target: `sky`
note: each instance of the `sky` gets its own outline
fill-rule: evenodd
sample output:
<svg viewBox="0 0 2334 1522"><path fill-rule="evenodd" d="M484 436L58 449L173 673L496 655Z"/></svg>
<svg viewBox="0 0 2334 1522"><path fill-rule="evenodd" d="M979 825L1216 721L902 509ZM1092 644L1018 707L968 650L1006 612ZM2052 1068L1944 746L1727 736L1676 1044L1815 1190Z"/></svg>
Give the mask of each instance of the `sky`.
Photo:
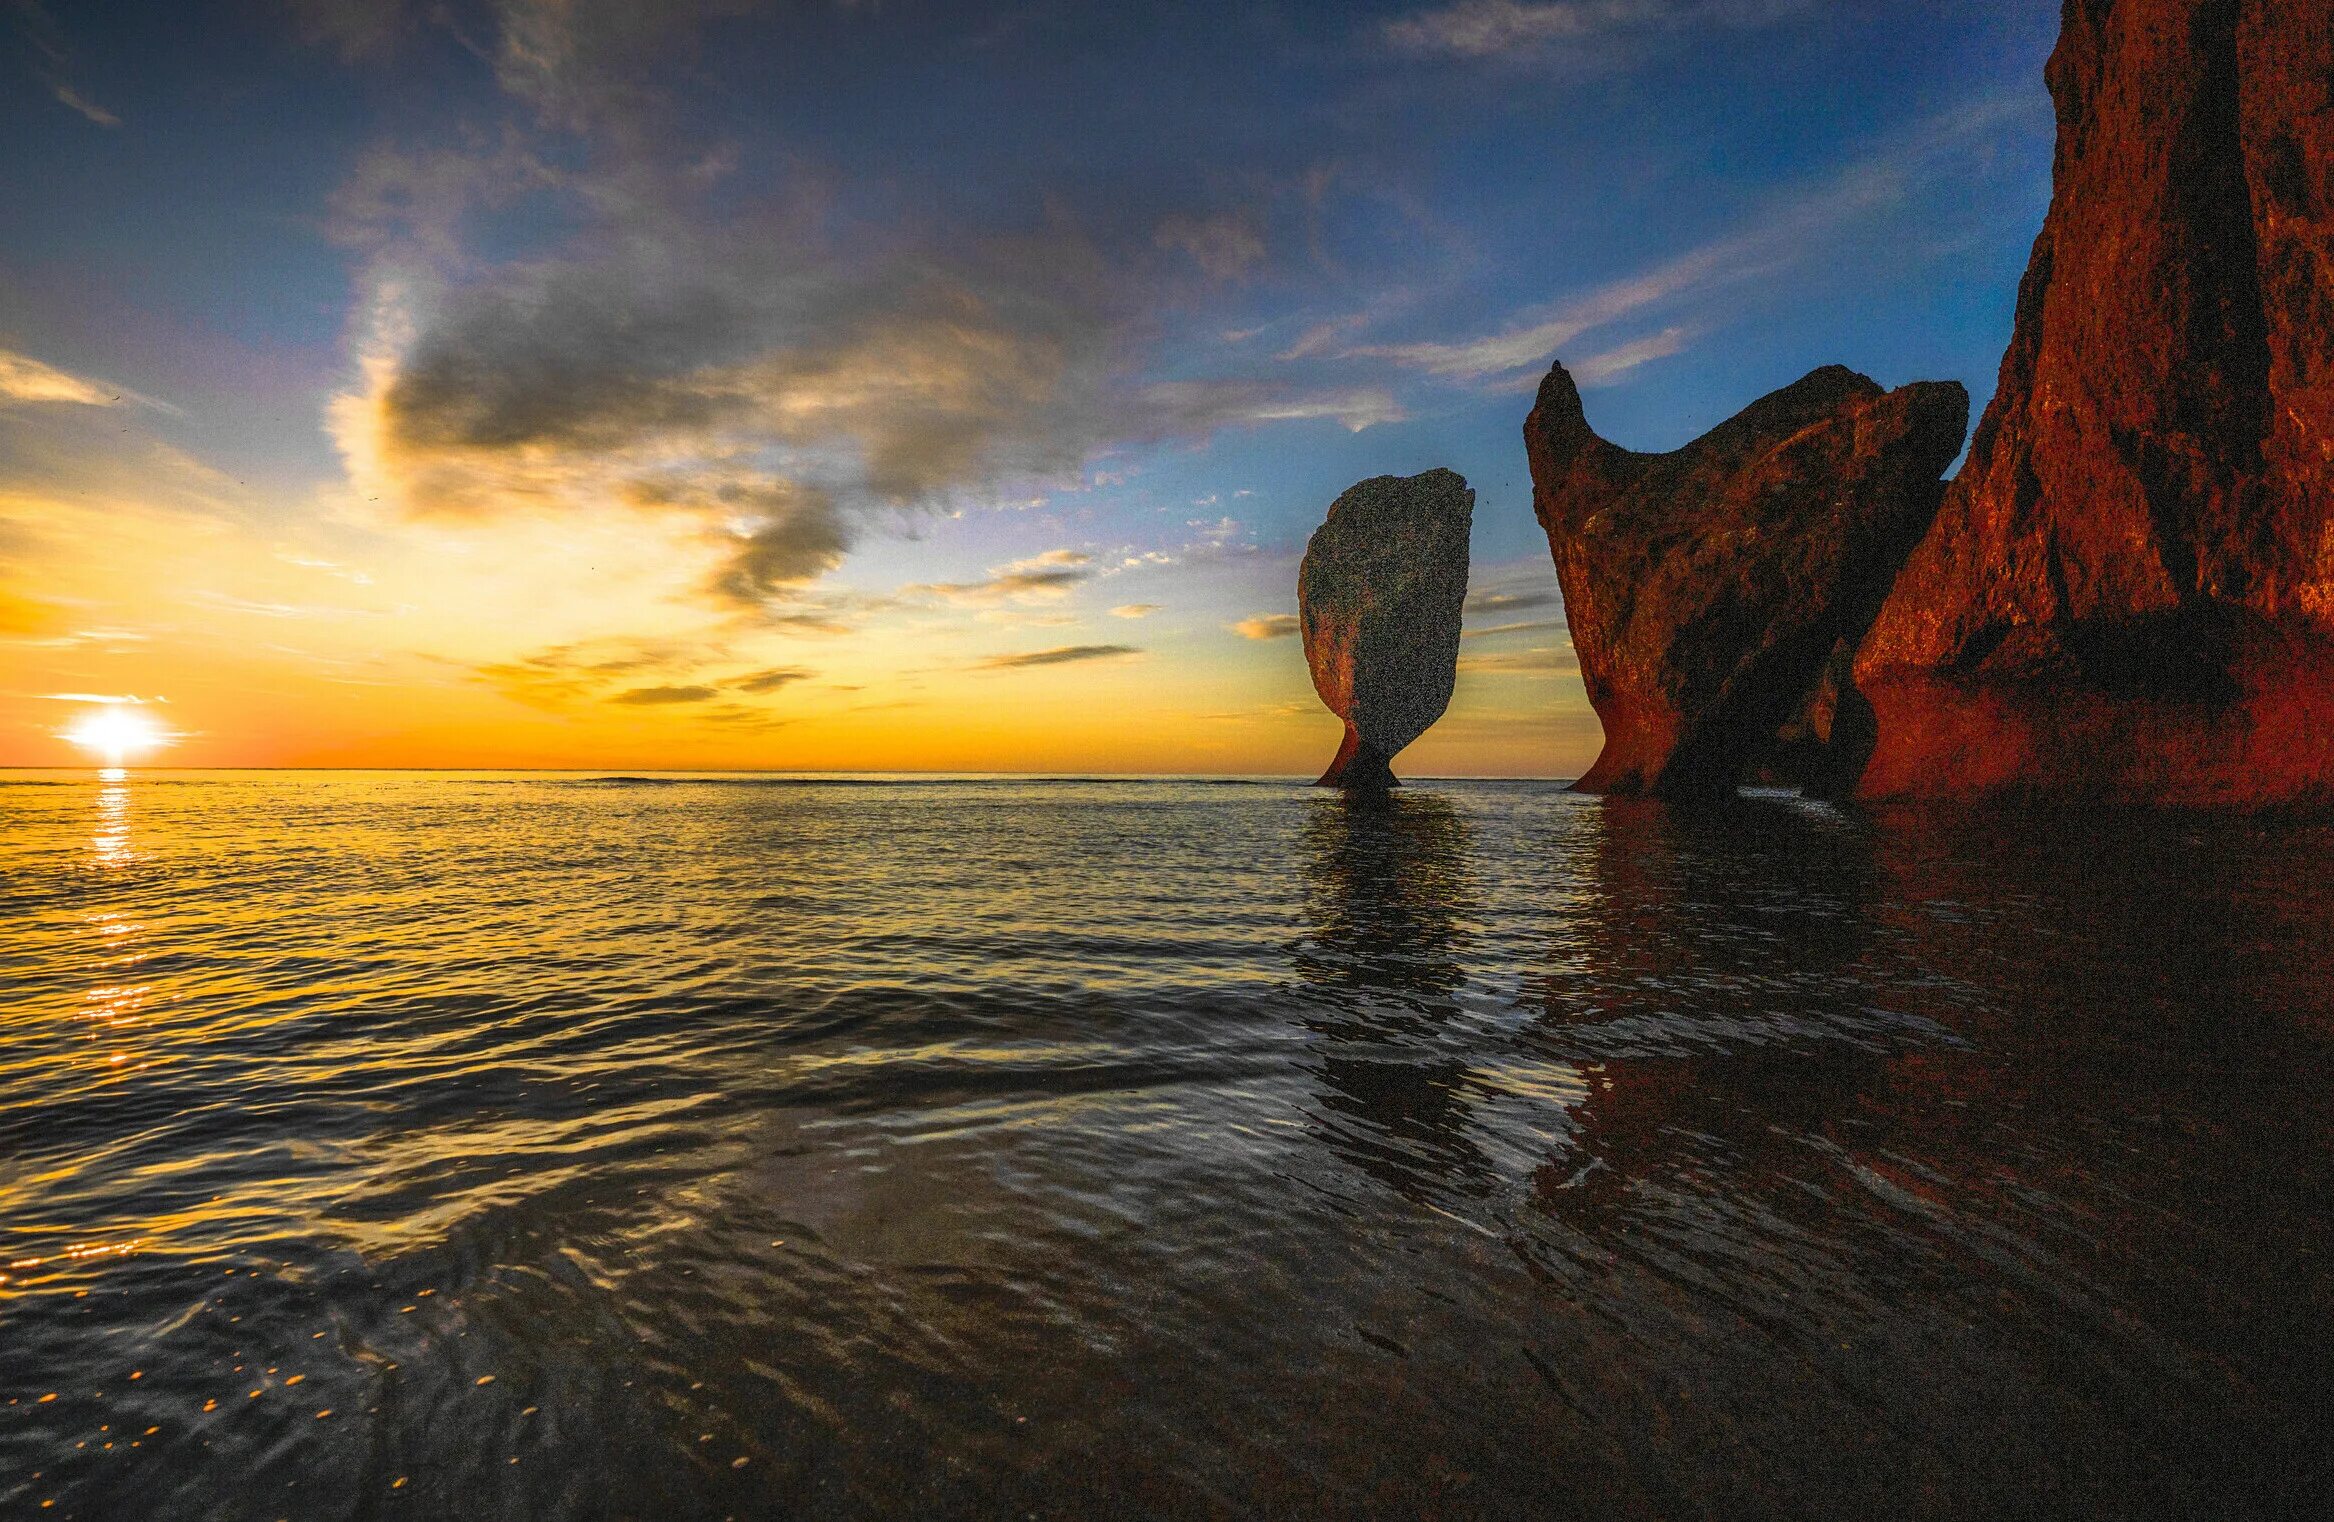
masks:
<svg viewBox="0 0 2334 1522"><path fill-rule="evenodd" d="M1407 775L1572 776L1599 747L1531 499L1520 429L1539 377L1558 358L1583 382L1592 424L1630 448L1671 449L1818 365L1844 362L1886 384L1957 378L1988 398L2050 182L2052 0L1362 0L1339 4L918 0L247 0L136 5L0 0L0 766L83 765L64 733L109 701L174 737L154 764L1310 774L1328 762L1340 728L1312 693L1294 620L1297 563L1331 501L1359 478L1451 467L1476 487L1471 589L1453 708L1397 765Z"/></svg>

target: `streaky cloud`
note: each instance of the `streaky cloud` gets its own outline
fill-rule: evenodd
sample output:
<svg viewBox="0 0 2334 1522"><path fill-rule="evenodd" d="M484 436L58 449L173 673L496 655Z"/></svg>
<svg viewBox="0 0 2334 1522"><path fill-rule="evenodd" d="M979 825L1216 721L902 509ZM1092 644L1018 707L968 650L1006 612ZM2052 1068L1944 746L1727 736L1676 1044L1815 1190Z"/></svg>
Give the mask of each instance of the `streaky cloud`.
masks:
<svg viewBox="0 0 2334 1522"><path fill-rule="evenodd" d="M1141 648L1122 644L1089 644L1059 647L1039 651L992 656L977 663L977 670L1008 670L1044 667L1092 661L1110 660L1140 654Z"/></svg>
<svg viewBox="0 0 2334 1522"><path fill-rule="evenodd" d="M1506 387L1519 372L1542 368L1573 340L1640 314L1767 277L1818 258L1831 236L1902 202L1908 184L1987 133L2030 112L2034 104L2023 96L1989 96L1929 118L1891 144L1850 163L1827 179L1772 208L1766 216L1732 234L1547 307L1520 312L1501 330L1476 338L1356 345L1341 351L1347 356L1381 359L1455 382ZM1604 382L1639 364L1682 350L1691 330L1674 326L1595 356L1604 368L1593 378Z"/></svg>
<svg viewBox="0 0 2334 1522"><path fill-rule="evenodd" d="M1383 36L1397 50L1465 59L1608 65L1626 56L1614 43L1665 33L1753 28L1771 24L1811 8L1815 0L1461 0L1386 22Z"/></svg>
<svg viewBox="0 0 2334 1522"><path fill-rule="evenodd" d="M720 696L720 688L698 685L635 687L608 698L611 703L628 706L661 706L704 702Z"/></svg>
<svg viewBox="0 0 2334 1522"><path fill-rule="evenodd" d="M1233 632L1253 641L1266 641L1295 637L1303 631L1298 615L1282 613L1255 615L1227 626Z"/></svg>

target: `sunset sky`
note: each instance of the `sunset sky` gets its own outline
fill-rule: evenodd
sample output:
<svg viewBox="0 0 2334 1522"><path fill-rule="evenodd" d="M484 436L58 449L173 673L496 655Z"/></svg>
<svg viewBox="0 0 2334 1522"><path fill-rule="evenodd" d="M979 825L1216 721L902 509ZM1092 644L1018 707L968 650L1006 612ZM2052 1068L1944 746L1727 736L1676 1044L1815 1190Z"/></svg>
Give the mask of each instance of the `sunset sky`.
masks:
<svg viewBox="0 0 2334 1522"><path fill-rule="evenodd" d="M1332 498L1359 477L1453 467L1478 489L1467 638L1452 712L1399 763L1406 774L1572 775L1597 749L1529 494L1519 424L1551 358L1575 369L1599 430L1637 448L1671 448L1816 365L1843 361L1886 383L1959 378L1985 401L2048 189L2051 119L2041 75L2057 0L1411 0L1347 4L670 0L245 0L141 6L0 1L0 765L84 765L62 733L110 698L177 736L157 764L1313 772L1339 732L1312 693L1292 620L1297 559Z"/></svg>

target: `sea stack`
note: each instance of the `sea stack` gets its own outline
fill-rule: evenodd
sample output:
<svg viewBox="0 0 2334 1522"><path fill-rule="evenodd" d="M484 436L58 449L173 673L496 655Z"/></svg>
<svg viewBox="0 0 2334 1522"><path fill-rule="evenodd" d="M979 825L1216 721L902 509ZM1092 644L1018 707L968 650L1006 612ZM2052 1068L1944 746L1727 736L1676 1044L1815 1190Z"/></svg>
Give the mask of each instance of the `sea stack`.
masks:
<svg viewBox="0 0 2334 1522"><path fill-rule="evenodd" d="M1871 798L2005 796L2215 806L2334 801L2334 25L2324 0L2069 0L2047 77L2059 117L2053 200L2020 291L2012 342L1970 457L1856 657L1854 685L1869 705L1875 750L1858 790Z"/></svg>
<svg viewBox="0 0 2334 1522"><path fill-rule="evenodd" d="M1475 495L1461 476L1445 468L1410 477L1383 476L1361 481L1339 496L1308 544L1299 579L1299 610L1305 653L1316 689L1327 707L1346 723L1342 746L1318 785L1378 791L1395 786L1390 760L1442 716L1453 693L1469 564L1469 541Z"/></svg>
<svg viewBox="0 0 2334 1522"><path fill-rule="evenodd" d="M1577 791L1690 798L1729 795L1787 726L1820 723L1820 751L1830 752L1832 703L1818 691L1829 662L1842 667L1939 505L1943 472L1961 448L1968 420L1968 393L1956 382L1922 382L1890 392L1842 366L1825 367L1760 400L1701 438L1669 454L1638 454L1602 440L1588 425L1574 380L1559 364L1546 376L1525 428L1536 512L1550 543L1587 692L1607 737L1595 766L1575 784ZM1799 764L1835 770L1823 756Z"/></svg>

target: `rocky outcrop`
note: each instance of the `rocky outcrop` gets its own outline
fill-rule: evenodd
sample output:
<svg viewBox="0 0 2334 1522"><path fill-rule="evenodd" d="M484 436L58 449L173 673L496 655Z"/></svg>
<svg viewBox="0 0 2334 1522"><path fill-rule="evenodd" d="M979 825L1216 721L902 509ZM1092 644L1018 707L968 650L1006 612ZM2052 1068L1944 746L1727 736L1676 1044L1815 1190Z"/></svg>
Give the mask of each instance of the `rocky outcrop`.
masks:
<svg viewBox="0 0 2334 1522"><path fill-rule="evenodd" d="M1389 762L1444 714L1453 692L1467 578L1474 493L1456 472L1441 468L1408 478L1385 476L1359 482L1339 497L1308 544L1299 579L1300 620L1307 660L1320 698L1346 723L1345 740L1319 785L1378 790L1395 785Z"/></svg>
<svg viewBox="0 0 2334 1522"><path fill-rule="evenodd" d="M2069 0L2048 74L2059 122L2053 201L2020 292L2013 339L1969 460L1858 653L1853 682L1870 708L1873 754L1858 789L1868 797L2031 795L2078 799L2242 805L2334 798L2334 28L2324 0Z"/></svg>
<svg viewBox="0 0 2334 1522"><path fill-rule="evenodd" d="M1942 493L1941 473L1961 448L1968 417L1968 395L1957 383L1920 383L1889 392L1844 367L1826 367L1762 399L1697 441L1669 454L1636 454L1600 439L1586 423L1577 387L1559 364L1545 379L1525 428L1538 517L1548 535L1587 692L1606 731L1606 747L1577 790L1687 797L1730 793L1795 715L1821 708L1822 747L1832 743L1829 707L1809 701L1829 658L1861 637L1905 555L1927 527Z"/></svg>

